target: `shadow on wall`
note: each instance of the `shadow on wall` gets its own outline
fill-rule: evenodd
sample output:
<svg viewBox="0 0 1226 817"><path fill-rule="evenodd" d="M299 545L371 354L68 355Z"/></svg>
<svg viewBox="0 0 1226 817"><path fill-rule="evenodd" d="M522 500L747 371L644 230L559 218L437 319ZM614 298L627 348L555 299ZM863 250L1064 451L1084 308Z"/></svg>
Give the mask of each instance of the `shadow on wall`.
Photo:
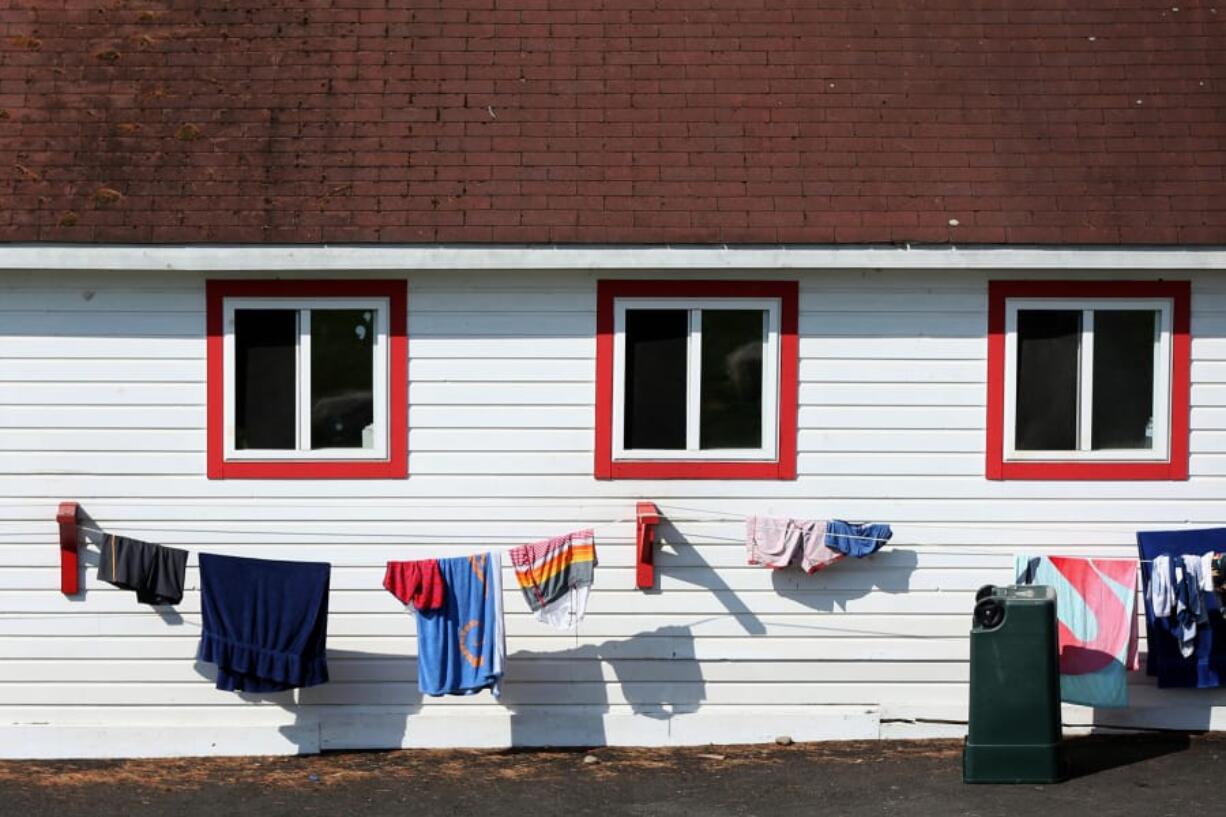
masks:
<svg viewBox="0 0 1226 817"><path fill-rule="evenodd" d="M509 654L501 702L510 713L510 742L512 746L605 745L610 742L608 715L618 711L656 721L666 733L673 718L700 711L708 693L690 625L664 625L623 638L547 651L518 650ZM411 728L410 719L423 710L423 697L418 689L416 656L329 649L330 683L319 687L267 695L238 693L240 700L277 705L294 716L294 722L279 729L303 754L330 749L400 747ZM778 593L816 610L831 611L871 592L906 593L917 561L913 552L893 550L862 561L848 560L811 576L796 569L772 572L771 581ZM665 549L657 552L658 572L693 583L717 598L731 616L751 637L767 632L760 618L701 556L699 551L672 525L663 523L657 533ZM211 681L216 679L213 666L197 664L197 671Z"/></svg>
<svg viewBox="0 0 1226 817"><path fill-rule="evenodd" d="M78 507L77 523L79 592L74 595L65 597L70 601L77 602L85 601L87 593L86 584L86 570L96 571L99 567L101 550L104 536L94 531L82 530L83 526L98 530L99 526L83 507Z"/></svg>
<svg viewBox="0 0 1226 817"><path fill-rule="evenodd" d="M772 571L772 585L779 595L821 612L845 611L848 602L878 592L901 594L909 591L911 578L918 564L917 553L908 550L890 549L862 559L847 558L813 574L806 574L798 568Z"/></svg>
<svg viewBox="0 0 1226 817"><path fill-rule="evenodd" d="M576 744L597 746L609 743L605 719L615 706L625 706L630 714L666 723L677 716L697 712L706 700L706 684L696 652L694 634L690 626L670 625L593 645L582 645L550 652L517 651L510 656L504 701L512 712L511 737L513 746ZM751 636L765 635L766 628L759 618L675 526L663 518L657 530L656 573L684 579L711 593L724 606L730 616ZM566 700L542 700L519 697L517 677L533 678L541 673L526 670L526 663L539 661L546 671L557 670L551 679L567 686ZM557 716L545 716L542 705L556 706ZM619 690L621 700L611 700L610 690ZM644 594L657 595L661 592L654 588ZM530 687L522 685L524 694L531 695ZM672 571L682 565L686 570Z"/></svg>
<svg viewBox="0 0 1226 817"><path fill-rule="evenodd" d="M329 682L319 686L273 693L230 693L244 703L274 705L293 716L294 722L277 727L282 736L297 747L300 754L312 754L327 750L348 749L397 749L403 745L410 718L421 710L423 697L418 688L415 656L371 653L362 651L328 649ZM216 682L216 666L198 661L194 665L195 671L212 684Z"/></svg>
<svg viewBox="0 0 1226 817"><path fill-rule="evenodd" d="M515 651L508 655L501 703L510 713L510 743L514 746L607 745L606 717L615 706L627 713L667 724L673 717L698 711L706 698L706 686L689 625L662 626L627 637L548 651ZM293 722L279 727L280 733L304 755L330 749L393 748L402 746L412 727L410 719L423 710L423 697L417 685L417 656L328 649L330 683L318 687L275 693L234 693L240 701L277 706L293 717ZM686 555L684 576L714 593L747 632L758 635L766 631L759 619L675 529L665 526L666 543L692 551ZM195 672L213 684L216 680L216 667L196 661ZM657 565L665 572L680 559L666 554ZM507 602L518 601L518 591L509 592ZM542 624L542 634L552 632Z"/></svg>
<svg viewBox="0 0 1226 817"><path fill-rule="evenodd" d="M659 723L662 735L670 732L674 717L698 712L706 701L707 689L691 625L663 625L631 636L547 651L517 651L509 654L501 704L509 713L511 746L608 745L610 713L643 717ZM329 649L330 684L312 688L270 694L234 693L243 702L277 706L294 718L277 729L303 755L331 749L374 749L403 747L412 727L410 719L423 710L423 697L417 685L417 656ZM866 560L847 560L811 576L795 568L771 572L771 582L778 593L816 610L831 611L871 592L906 593L917 561L914 552L891 550ZM754 637L767 631L760 618L676 528L665 522L659 529L658 571L675 580L679 577L712 594L746 633ZM82 532L92 546L87 561L96 567L102 535ZM214 665L196 662L196 672L211 683L217 678ZM167 623L182 625L184 619L171 608L155 608ZM508 592L508 603L518 599L518 592ZM91 519L82 523L96 528Z"/></svg>
<svg viewBox="0 0 1226 817"><path fill-rule="evenodd" d="M654 558L657 572L694 582L698 586L711 592L743 629L750 635L765 635L766 629L756 614L742 601L737 593L723 580L718 572L702 559L694 545L671 523L663 517L656 531L657 550ZM683 563L690 569L672 574L669 569ZM657 588L645 592L655 595L661 593ZM663 548L670 548L672 553Z"/></svg>
<svg viewBox="0 0 1226 817"><path fill-rule="evenodd" d="M1145 653L1140 654L1142 670L1129 673L1128 678L1130 704L1125 708L1093 708L1088 719L1083 716L1066 717L1065 725L1090 726L1093 731L1109 734L1117 730L1162 730L1170 732L1203 732L1212 730L1214 710L1226 706L1226 688L1158 688L1156 679L1145 674Z"/></svg>
<svg viewBox="0 0 1226 817"><path fill-rule="evenodd" d="M511 713L511 741L513 746L570 745L607 745L606 718L613 704L626 704L630 713L661 721L700 710L706 694L705 683L694 647L694 636L689 626L665 626L625 638L549 652L517 651L509 657L503 699ZM532 687L520 677L539 682L544 674L556 672L549 682L565 685L569 694L565 700L545 700L533 695ZM610 701L611 688L620 689L622 701ZM557 714L547 714L545 706L556 707ZM606 677L606 667L612 671L612 677Z"/></svg>
<svg viewBox="0 0 1226 817"><path fill-rule="evenodd" d="M510 714L510 742L511 746L607 745L606 718L611 709L610 690L618 688L629 713L665 722L677 715L697 712L706 696L705 683L695 654L693 634L688 627L669 626L622 639L552 651L518 651L509 655L500 703ZM423 710L423 697L418 688L416 657L330 649L328 653L330 683L312 688L273 693L233 693L240 702L278 706L295 719L277 729L302 754L341 749L385 749L402 747L412 726L411 719ZM195 663L196 672L213 684L217 673L212 664Z"/></svg>

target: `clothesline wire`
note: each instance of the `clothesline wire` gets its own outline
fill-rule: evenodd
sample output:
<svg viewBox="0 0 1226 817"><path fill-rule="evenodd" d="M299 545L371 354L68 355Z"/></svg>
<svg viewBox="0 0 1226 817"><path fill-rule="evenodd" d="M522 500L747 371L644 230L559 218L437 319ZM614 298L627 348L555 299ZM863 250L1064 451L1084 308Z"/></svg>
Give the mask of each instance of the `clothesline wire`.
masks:
<svg viewBox="0 0 1226 817"><path fill-rule="evenodd" d="M1053 523L1047 527L1010 523L996 524L977 522L967 524L942 522L909 521L904 523L894 523L896 527L902 526L963 532L980 530L989 531L1003 530L1016 531L1029 531L1048 534L1061 523ZM655 502L660 509L687 511L703 515L694 517L666 516L665 521L678 523L695 522L740 522L755 514L735 514L723 509L701 508L667 502ZM380 509L396 508L410 510L429 510L452 507L470 510L483 509L507 510L519 507L516 502L498 504L424 501L420 505L397 502L377 504ZM550 507L564 509L569 512L574 509L598 508L616 501L600 499L572 502L550 499ZM1088 527L1077 522L1078 530L1108 533L1134 533L1136 528L1123 524L1119 526L1092 525ZM174 505L150 504L137 506L153 508L162 511L175 508L196 509L195 505ZM296 508L319 508L318 503L285 505L279 503L277 507ZM632 518L599 521L590 526L632 522ZM185 530L178 528L143 528L149 530L165 530L174 532ZM503 520L508 522L525 521L549 521L535 519L531 520ZM333 535L366 535L348 532ZM588 514L575 513L576 520ZM489 538L474 535L472 538ZM10 504L0 500L0 505ZM447 533L448 538L458 538ZM618 498L618 504L626 501ZM392 523L399 520L384 520Z"/></svg>
<svg viewBox="0 0 1226 817"><path fill-rule="evenodd" d="M352 531L340 532L310 531L258 531L247 529L211 528L161 528L136 525L125 528L135 533L187 533L274 536L323 536L341 539L364 538L407 540L425 543L439 543L451 540L465 543L509 539L517 542L534 539L529 536L517 536L513 537L493 535L441 533L389 533ZM998 552L972 551L956 546L946 545L951 553L970 555L1002 555ZM77 530L102 536L109 536L114 532L82 524ZM743 538L706 534L701 538L709 540L743 543ZM885 543L886 539L853 535L848 534L845 538ZM606 523L595 523L592 527L597 528L620 523L628 519ZM552 536L534 537L546 540ZM927 546L929 552L934 552L932 546ZM901 544L895 539L894 545Z"/></svg>
<svg viewBox="0 0 1226 817"><path fill-rule="evenodd" d="M466 537L449 534L443 535L421 534L406 534L346 533L337 536L374 536L388 538L411 539L434 544L447 539L462 539L464 544L470 544L469 540L482 541L490 541L491 537L475 535ZM939 546L921 546L928 555L983 556L1005 557L1012 555L1006 551L972 550L955 546L945 546L945 550ZM211 533L251 534L251 531L244 531L209 529L173 529L141 528L128 528L136 533L165 532L181 533L186 532ZM103 536L110 536L113 532L89 526L78 526L78 530ZM745 543L742 538L707 535L704 539L730 542L740 544ZM888 540L871 537L849 536L847 537L877 542L884 542ZM292 532L281 531L272 533L286 536L299 535ZM1153 560L1141 559L1137 561L1148 563ZM268 535L269 532L257 532L261 535ZM517 542L526 537L516 537ZM321 535L316 532L308 535ZM497 543L501 546L506 543Z"/></svg>
<svg viewBox="0 0 1226 817"><path fill-rule="evenodd" d="M123 529L137 533L193 533L256 536L316 536L341 539L352 537L357 538L385 538L403 540L417 540L430 543L442 543L449 539L464 542L471 540L479 542L499 539L532 540L534 537L469 534L391 533L348 531L294 531L280 530L258 531L247 529L211 528L163 528L134 525ZM110 536L116 532L79 524L76 530L103 536ZM596 528L631 520L619 520L608 523L596 523L589 527ZM551 539L555 535L535 537L537 539Z"/></svg>
<svg viewBox="0 0 1226 817"><path fill-rule="evenodd" d="M138 525L127 528L134 533L190 533L270 536L324 536L342 539L363 538L435 543L454 541L464 543L512 540L516 542L553 538L549 536L540 537L476 534L349 531L341 532L307 531L300 532L280 530L274 531L239 530L228 528L177 528ZM678 517L663 515L662 522L685 523L723 521L744 521L752 516L668 503L656 503L661 510L673 510L706 515L699 517ZM947 523L909 522L908 526L965 533L969 530L1031 530L1049 533L1048 529L1030 528L1014 525L951 525ZM589 527L600 528L633 522L633 517L593 522ZM951 545L948 553L962 555L1002 555L996 552L971 551ZM888 539L854 534L839 534L845 538L884 544ZM111 531L87 525L79 525L78 530L104 536L111 535ZM732 542L744 542L741 538L706 534L701 538ZM1122 529L1101 529L1116 533Z"/></svg>
<svg viewBox="0 0 1226 817"><path fill-rule="evenodd" d="M220 534L253 536L309 536L342 539L382 539L405 540L429 543L439 543L451 540L461 542L474 542L508 540L516 542L552 538L552 536L517 536L482 534L428 533L350 531L303 531L220 528L169 528L139 525L123 526L134 533L179 533ZM744 543L743 537L732 537L713 534L703 534L700 539ZM108 537L113 531L79 524L78 530ZM970 555L974 552L953 545L944 545L954 552ZM632 520L621 520L612 522L595 523L590 527L601 528ZM878 538L846 535L846 538L870 541L886 541ZM942 529L963 532L969 529L948 527ZM668 519L673 522L706 521L702 520ZM0 536L29 535L21 534L0 533ZM893 539L895 545L901 544L898 540Z"/></svg>
<svg viewBox="0 0 1226 817"><path fill-rule="evenodd" d="M395 538L437 541L450 539L459 540L488 540L498 538L498 535L480 534L458 534L386 533L355 531L336 532L314 531L296 532L164 527L137 525L130 526L134 530L176 533L190 532L209 533L227 533L243 535L323 535L341 538ZM1037 533L1050 534L1055 525L1046 527L1012 523L994 524L977 522L969 524L942 522L909 521L904 523L895 523L896 527L917 527L931 530L963 533L978 531L1027 531ZM750 515L662 502L657 502L656 506L662 510L685 511L703 516L684 517L662 514L664 523L744 522ZM1078 530L1117 534L1135 532L1135 528L1078 525ZM633 518L594 521L587 527L601 527L634 522ZM489 508L508 509L514 505L465 505L466 508ZM883 541L877 538L845 534L847 538L869 541ZM80 525L81 530L92 530L104 534L109 533ZM517 541L533 538L520 536L510 537ZM0 532L0 536L17 535ZM575 507L591 507L591 503ZM718 538L710 534L702 538Z"/></svg>
<svg viewBox="0 0 1226 817"><path fill-rule="evenodd" d="M964 532L980 530L991 531L1001 530L1018 531L1030 531L1038 533L1051 534L1051 527L1044 528L1022 524L996 524L977 522L965 524L942 522L909 521L904 523L893 523L897 526L916 527ZM671 522L695 522L744 521L751 516L722 511L674 505L670 503L658 503L658 508L684 511L709 515L700 517L689 518L667 517ZM1109 533L1135 533L1136 528L1122 524L1117 527L1093 526L1079 526L1078 530ZM1053 528L1061 523L1052 523Z"/></svg>
<svg viewBox="0 0 1226 817"><path fill-rule="evenodd" d="M436 542L449 539L462 540L488 541L497 537L488 535L472 534L435 534L411 533L347 532L343 533L278 531L261 531L226 529L160 528L135 525L125 528L134 532L151 533L201 533L212 534L302 536L334 536L338 538L354 537L363 538L416 539L429 542ZM847 534L838 534L844 538L883 543L890 541L884 538ZM113 532L90 526L78 525L77 530L109 537ZM616 520L612 522L594 523L592 527L604 527L634 520ZM711 535L703 538L742 542L745 540ZM516 541L533 537L515 537ZM542 539L552 538L552 536L536 537Z"/></svg>

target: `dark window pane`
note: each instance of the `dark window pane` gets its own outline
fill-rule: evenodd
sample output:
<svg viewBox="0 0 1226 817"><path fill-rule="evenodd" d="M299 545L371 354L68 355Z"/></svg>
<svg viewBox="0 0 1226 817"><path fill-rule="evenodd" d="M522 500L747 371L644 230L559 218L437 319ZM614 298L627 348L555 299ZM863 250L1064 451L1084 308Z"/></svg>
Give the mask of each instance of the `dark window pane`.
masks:
<svg viewBox="0 0 1226 817"><path fill-rule="evenodd" d="M280 450L296 448L296 380L297 312L292 310L242 310L235 310L235 399L236 449L271 449Z"/></svg>
<svg viewBox="0 0 1226 817"><path fill-rule="evenodd" d="M700 426L700 448L760 448L762 444L762 396L764 328L765 312L761 310L703 310L702 315L702 356Z"/></svg>
<svg viewBox="0 0 1226 817"><path fill-rule="evenodd" d="M1158 312L1150 310L1102 310L1094 312L1094 345L1092 436L1092 449L1149 449L1153 447L1152 429L1154 370L1154 349Z"/></svg>
<svg viewBox="0 0 1226 817"><path fill-rule="evenodd" d="M1065 451L1077 449L1079 362L1080 337L1082 317L1080 311L1046 310L1019 310L1017 317L1016 449Z"/></svg>
<svg viewBox="0 0 1226 817"><path fill-rule="evenodd" d="M633 310L627 310L625 317L625 378L624 445L625 449L684 449L686 445L686 414L687 358L689 312L685 310Z"/></svg>
<svg viewBox="0 0 1226 817"><path fill-rule="evenodd" d="M375 313L369 309L311 310L311 445L312 449L333 448L373 448L373 434L374 405L373 398Z"/></svg>

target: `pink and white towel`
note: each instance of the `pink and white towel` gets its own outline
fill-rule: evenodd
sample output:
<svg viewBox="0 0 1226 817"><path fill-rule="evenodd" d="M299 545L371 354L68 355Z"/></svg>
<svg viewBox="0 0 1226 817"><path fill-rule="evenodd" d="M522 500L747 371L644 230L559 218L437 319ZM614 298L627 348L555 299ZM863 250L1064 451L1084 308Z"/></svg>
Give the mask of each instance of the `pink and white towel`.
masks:
<svg viewBox="0 0 1226 817"><path fill-rule="evenodd" d="M746 542L749 565L760 565L778 569L786 567L799 557L800 565L805 572L810 574L823 569L843 559L843 554L824 545L828 523L824 520L801 520L786 518L762 517L751 516L747 520Z"/></svg>

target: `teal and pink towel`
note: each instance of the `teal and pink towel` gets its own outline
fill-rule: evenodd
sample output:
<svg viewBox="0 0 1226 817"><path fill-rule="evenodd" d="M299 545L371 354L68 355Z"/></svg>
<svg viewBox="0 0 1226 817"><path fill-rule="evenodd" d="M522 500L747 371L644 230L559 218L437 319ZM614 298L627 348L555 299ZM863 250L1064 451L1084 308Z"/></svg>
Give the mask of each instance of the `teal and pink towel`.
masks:
<svg viewBox="0 0 1226 817"><path fill-rule="evenodd" d="M1127 672L1138 669L1137 583L1138 560L1126 558L1089 558L1054 556L1030 557L1022 555L1014 557L1018 583L1050 586L1056 590L1057 604L1061 697L1064 702L1096 707L1124 707L1128 705Z"/></svg>

